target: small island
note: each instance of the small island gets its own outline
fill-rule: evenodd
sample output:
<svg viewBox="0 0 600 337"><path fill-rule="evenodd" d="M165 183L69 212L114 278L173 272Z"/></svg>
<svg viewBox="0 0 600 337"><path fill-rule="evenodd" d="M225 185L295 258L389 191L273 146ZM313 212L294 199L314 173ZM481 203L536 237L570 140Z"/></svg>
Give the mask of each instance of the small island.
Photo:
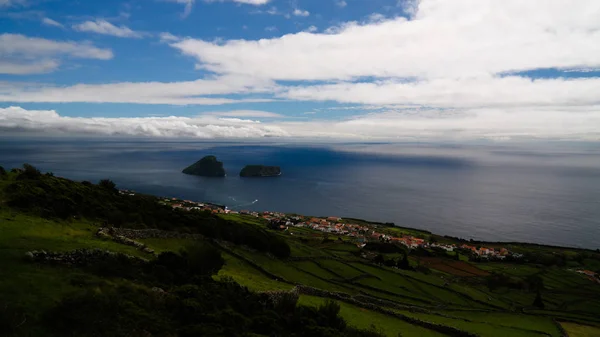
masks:
<svg viewBox="0 0 600 337"><path fill-rule="evenodd" d="M181 171L185 174L198 176L213 177L225 177L226 173L223 167L223 163L217 160L215 156L210 155L204 157L200 160Z"/></svg>
<svg viewBox="0 0 600 337"><path fill-rule="evenodd" d="M252 165L246 165L240 172L240 177L273 177L281 175L281 170L279 166Z"/></svg>

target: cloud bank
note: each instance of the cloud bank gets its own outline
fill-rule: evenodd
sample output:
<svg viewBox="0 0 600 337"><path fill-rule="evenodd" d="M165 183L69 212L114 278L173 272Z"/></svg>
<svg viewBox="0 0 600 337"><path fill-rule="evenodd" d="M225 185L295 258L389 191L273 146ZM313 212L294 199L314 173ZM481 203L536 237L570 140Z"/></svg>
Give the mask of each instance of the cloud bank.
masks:
<svg viewBox="0 0 600 337"><path fill-rule="evenodd" d="M19 134L54 135L93 135L208 138L245 138L292 137L312 139L326 138L370 140L482 140L526 140L537 139L576 140L600 141L600 116L597 112L599 106L566 111L560 108L554 108L541 110L533 109L524 114L517 109L478 109L447 111L427 109L406 109L373 113L340 121L327 120L302 122L282 120L278 114L261 111L238 111L210 113L192 118L182 117L110 118L76 118L60 116L56 111L28 110L18 107L0 108L0 130ZM248 118L274 118L268 122L249 119Z"/></svg>
<svg viewBox="0 0 600 337"><path fill-rule="evenodd" d="M63 117L53 110L28 110L18 107L11 107L0 110L0 130L25 134L31 133L53 135L100 135L123 136L168 137L215 138L245 138L284 137L289 135L277 126L263 124L257 121L232 118L220 118L213 116L207 116L194 118L180 117L115 118L83 118Z"/></svg>

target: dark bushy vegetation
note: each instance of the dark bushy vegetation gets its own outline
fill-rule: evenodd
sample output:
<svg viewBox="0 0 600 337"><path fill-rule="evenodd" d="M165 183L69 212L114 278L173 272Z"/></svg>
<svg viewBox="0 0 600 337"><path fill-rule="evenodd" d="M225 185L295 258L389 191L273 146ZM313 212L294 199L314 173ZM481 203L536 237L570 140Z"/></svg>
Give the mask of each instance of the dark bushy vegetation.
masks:
<svg viewBox="0 0 600 337"><path fill-rule="evenodd" d="M56 336L211 336L249 336L253 334L267 336L379 336L375 333L349 328L339 315L340 305L330 301L318 308L297 306L298 295L294 293L254 293L232 281L216 282L211 277L225 264L218 250L209 245L192 246L179 254L169 252L163 253L154 261L143 263L131 263L132 259L124 259L117 256L111 257L95 266L87 266L86 270L108 277L125 278L137 284L121 282L116 287L104 281L99 284L80 279L75 281L82 286L82 290L65 297L52 309L46 313L42 325Z"/></svg>
<svg viewBox="0 0 600 337"><path fill-rule="evenodd" d="M339 305L332 302L327 303L318 308L298 306L293 298L286 306L273 301L265 294L253 293L233 282L218 282L207 279L205 283L195 285L189 284L173 288L167 292L131 286L105 287L100 290L83 290L65 298L47 314L44 321L47 329L56 336L75 336L79 337L96 336L133 337L140 336L179 336L183 337L212 336L380 336L375 333L349 328L339 314Z"/></svg>
<svg viewBox="0 0 600 337"><path fill-rule="evenodd" d="M32 166L25 164L23 170L17 171L17 179L6 189L9 206L46 217L66 219L76 217L87 218L105 225L124 226L142 228L146 227L167 230L176 230L201 234L211 238L230 241L236 244L246 245L263 252L269 252L278 257L286 257L290 255L290 249L285 240L254 225L226 220L207 212L175 210L168 206L160 204L158 198L153 196L139 195L132 196L119 194L113 182L109 180L103 180L97 185L86 182L80 183L57 177L43 175Z"/></svg>

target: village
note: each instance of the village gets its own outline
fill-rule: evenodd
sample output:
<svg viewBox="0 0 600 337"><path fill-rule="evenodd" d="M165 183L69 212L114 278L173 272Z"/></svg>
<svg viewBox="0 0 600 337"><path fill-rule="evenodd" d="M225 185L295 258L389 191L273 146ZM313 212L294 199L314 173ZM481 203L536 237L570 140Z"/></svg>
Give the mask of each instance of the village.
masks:
<svg viewBox="0 0 600 337"><path fill-rule="evenodd" d="M442 249L448 252L458 251L467 252L480 259L495 260L503 260L509 257L516 259L522 258L523 255L512 252L505 248L498 248L470 245L465 243L461 244L432 242L410 235L403 235L399 237L383 233L379 230L377 225L371 226L347 223L340 217L308 217L268 211L260 212L244 210L239 211L231 210L226 206L210 203L202 203L174 198L164 198L160 202L175 209L187 211L207 211L217 214L237 214L250 216L267 220L271 229L287 231L292 227L301 228L308 228L325 233L352 238L354 243L361 249L369 242L379 242L394 243L402 245L409 249L429 249L433 248ZM121 190L120 194L134 195L133 191Z"/></svg>

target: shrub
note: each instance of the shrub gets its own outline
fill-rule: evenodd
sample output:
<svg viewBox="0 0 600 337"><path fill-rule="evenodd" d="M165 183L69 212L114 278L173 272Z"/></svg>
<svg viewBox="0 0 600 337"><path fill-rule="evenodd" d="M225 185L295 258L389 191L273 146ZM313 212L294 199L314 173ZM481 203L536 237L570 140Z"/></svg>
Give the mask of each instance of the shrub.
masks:
<svg viewBox="0 0 600 337"><path fill-rule="evenodd" d="M116 191L116 185L112 180L108 179L107 179L100 180L99 185L99 186L109 191Z"/></svg>
<svg viewBox="0 0 600 337"><path fill-rule="evenodd" d="M0 166L0 177L6 176L7 174L6 169L5 171L4 167Z"/></svg>
<svg viewBox="0 0 600 337"><path fill-rule="evenodd" d="M184 255L187 260L187 267L191 275L198 275L205 276L217 274L220 269L224 266L225 262L219 250L211 245L205 244L197 244L186 248Z"/></svg>
<svg viewBox="0 0 600 337"><path fill-rule="evenodd" d="M42 175L40 171L36 168L33 166L29 164L24 164L23 166L23 170L19 176L19 179L38 179Z"/></svg>

